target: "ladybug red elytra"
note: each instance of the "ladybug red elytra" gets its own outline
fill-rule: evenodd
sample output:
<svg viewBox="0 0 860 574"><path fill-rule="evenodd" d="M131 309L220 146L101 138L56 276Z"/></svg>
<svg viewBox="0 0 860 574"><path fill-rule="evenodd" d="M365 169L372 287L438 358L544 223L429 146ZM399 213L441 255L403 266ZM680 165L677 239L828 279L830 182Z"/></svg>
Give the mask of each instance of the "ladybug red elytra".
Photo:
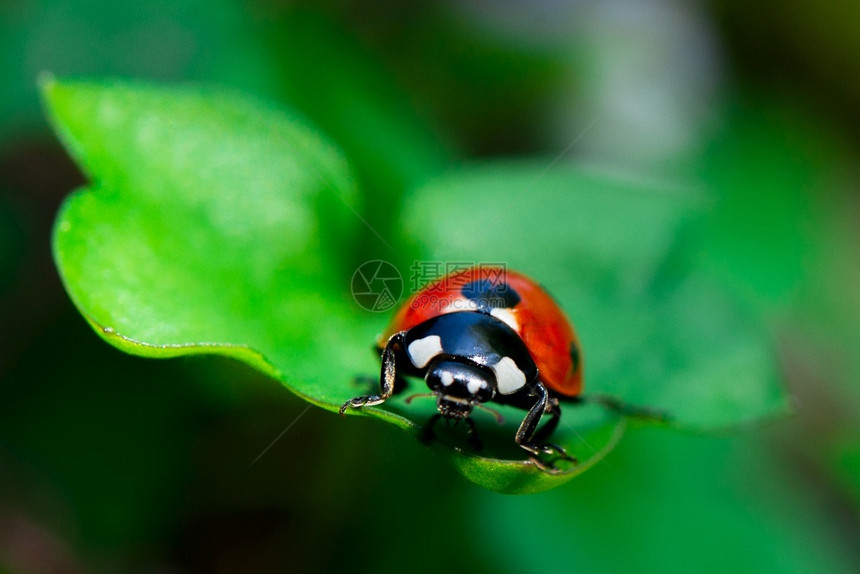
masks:
<svg viewBox="0 0 860 574"><path fill-rule="evenodd" d="M515 442L529 453L532 461L543 470L555 470L554 466L539 459L540 454L557 455L562 459L573 460L560 446L535 440L538 424L545 413L553 417L540 432L547 435L557 424L560 416L559 399L577 400L583 388L583 362L579 341L568 319L549 294L527 276L496 266L475 266L449 275L427 286L414 295L401 307L377 342L382 361L379 394L356 397L344 403L339 411L383 403L402 387L402 376L423 377L437 402L438 417L466 419L474 433L474 424L469 417L474 409L490 401L522 408L527 412L515 435Z"/></svg>

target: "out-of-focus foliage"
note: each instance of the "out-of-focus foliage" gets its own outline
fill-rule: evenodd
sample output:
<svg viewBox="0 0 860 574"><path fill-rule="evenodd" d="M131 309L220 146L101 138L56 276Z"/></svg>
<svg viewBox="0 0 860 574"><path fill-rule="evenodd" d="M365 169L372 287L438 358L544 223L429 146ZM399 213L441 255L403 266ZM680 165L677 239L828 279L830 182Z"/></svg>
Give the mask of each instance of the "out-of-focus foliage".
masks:
<svg viewBox="0 0 860 574"><path fill-rule="evenodd" d="M20 227L20 223L16 218L16 214L6 205L0 204L0 295L2 295L10 280L12 279L10 271L19 264L23 248L23 235Z"/></svg>
<svg viewBox="0 0 860 574"><path fill-rule="evenodd" d="M212 352L237 357L282 380L291 390L332 411L356 392L343 373L374 371L366 343L381 326L379 314L362 320L342 304L346 262L335 247L351 241L358 223L354 190L344 162L296 118L281 116L262 104L223 93L168 90L133 84L63 84L48 80L44 92L59 133L92 180L92 189L76 193L64 207L56 227L55 248L64 283L85 317L106 340L129 352L156 357ZM660 316L647 292L674 241L681 221L695 199L634 188L566 169L539 183L540 169L520 168L480 172L420 192L405 212L425 216L408 223L403 233L428 246L443 248L459 238L470 248L443 256L444 261L483 257L534 266L534 258L520 258L506 245L527 245L564 263L568 275L557 276L545 269L563 297L579 303L591 348L613 348L616 356L597 356L593 370L594 390L669 413L676 424L702 428L726 425L769 414L780 406L780 392L770 373L765 346L741 337L747 327L736 318L727 325L711 322L693 338L688 331L701 328L693 313L670 312L671 322ZM618 418L599 414L579 408L576 427L565 425L554 437L584 461L571 472L552 478L520 462L502 465L457 455L458 467L474 481L498 490L517 492L549 488L592 466L619 438ZM553 213L574 213L550 227L562 232L539 242L528 225L516 226L489 207L515 205L521 190L534 183L528 215L520 207L513 221L545 218ZM433 404L398 408L401 417L367 409L411 431L434 412ZM470 195L486 217L486 229L468 213L445 215L444 205ZM696 308L702 305L700 287L674 289L670 305ZM655 337L648 328L663 324L670 337ZM508 444L520 415L509 412ZM642 394L640 380L649 380L650 393ZM676 347L684 339L698 343L686 348ZM616 333L628 334L626 347Z"/></svg>
<svg viewBox="0 0 860 574"><path fill-rule="evenodd" d="M702 268L718 276L723 284L733 289L769 315L789 312L806 290L821 280L818 274L826 245L821 240L822 225L834 214L826 212L826 198L820 197L838 174L839 164L834 164L834 172L822 171L819 164L830 156L838 162L839 157L827 142L824 134L811 129L785 104L770 102L767 107L737 104L726 112L732 121L721 127L693 166L694 175L706 184L716 200L698 257Z"/></svg>
<svg viewBox="0 0 860 574"><path fill-rule="evenodd" d="M558 495L512 498L501 503L479 494L476 508L492 527L481 531L483 544L501 541L493 563L513 571L531 569L530 540L511 534L505 525L525 519L535 524L531 534L550 547L562 548L573 545L582 549L575 558L564 552L541 554L541 567L561 571L572 568L598 572L685 572L693 565L702 572L780 572L851 571L853 561L852 551L842 544L840 529L816 503L815 496L795 497L795 489L801 486L792 470L780 464L753 439L717 437L703 438L646 430L629 434L608 462L577 480L574 487L559 490Z"/></svg>
<svg viewBox="0 0 860 574"><path fill-rule="evenodd" d="M406 227L415 231L429 260L460 261L505 261L514 269L525 269L541 280L573 318L583 342L590 392L610 394L634 405L644 405L670 414L674 426L702 429L713 429L756 420L786 409L780 385L773 373L769 348L754 323L748 323L733 304L716 287L689 271L696 265L670 254L686 247L685 237L702 224L705 198L694 193L661 189L619 180L607 174L560 167L546 174L544 164L520 165L510 163L470 170L439 180L415 194L407 204ZM474 209L449 209L466 199Z"/></svg>
<svg viewBox="0 0 860 574"><path fill-rule="evenodd" d="M846 3L676 3L663 0L561 3L237 2L36 0L0 4L0 220L3 224L0 289L0 571L70 571L255 571L413 568L428 573L450 568L452 555L461 569L544 570L546 565L606 572L643 571L857 571L857 456L860 431L860 318L857 179L857 91L856 8ZM470 486L431 451L416 448L413 437L364 417L340 419L302 402L237 363L203 357L157 362L126 356L98 340L69 305L50 262L49 230L61 197L81 182L50 138L38 104L35 76L47 70L56 74L212 81L285 102L313 120L350 158L377 230L396 223L397 202L382 201L453 159L512 152L587 157L638 178L644 170L706 197L712 226L693 254L678 254L765 318L795 407L792 419L722 438L679 435L662 429L630 432L615 452L570 485L536 496L506 497ZM331 102L354 107L380 127L371 153ZM383 259L394 256L372 233L360 243ZM337 97L316 86L326 77L345 84ZM412 169L380 165L389 156ZM253 466L248 465L290 426ZM399 248L400 237L381 234Z"/></svg>
<svg viewBox="0 0 860 574"><path fill-rule="evenodd" d="M133 0L105 3L94 0L43 0L36 2L9 2L0 7L0 67L4 80L4 88L0 94L0 129L1 141L41 123L38 89L34 80L40 73L116 75L165 79L217 80L260 90L273 90L274 55L264 50L256 37L251 18L238 3L230 2Z"/></svg>

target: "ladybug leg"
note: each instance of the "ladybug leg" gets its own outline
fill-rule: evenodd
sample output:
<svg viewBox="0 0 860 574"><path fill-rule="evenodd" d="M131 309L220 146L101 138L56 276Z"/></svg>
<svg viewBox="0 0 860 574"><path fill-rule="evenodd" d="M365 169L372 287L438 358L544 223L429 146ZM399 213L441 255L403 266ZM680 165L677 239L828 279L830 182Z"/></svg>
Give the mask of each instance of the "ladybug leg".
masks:
<svg viewBox="0 0 860 574"><path fill-rule="evenodd" d="M436 437L433 429L438 421L443 415L435 412L422 428L419 434L419 441L428 446ZM476 425L473 419L467 417L465 421L468 427L468 441L470 445L474 450L478 451L482 450L483 446L478 435ZM451 418L446 418L446 424L450 424ZM455 425L458 424L460 419L455 419Z"/></svg>
<svg viewBox="0 0 860 574"><path fill-rule="evenodd" d="M478 435L476 425L472 418L465 418L466 422L469 428L468 433L468 439L469 443L474 450L478 451L482 450L483 446L481 441Z"/></svg>
<svg viewBox="0 0 860 574"><path fill-rule="evenodd" d="M353 377L352 383L357 386L366 388L371 392L379 383L378 377L372 376L365 374L361 374ZM396 375L394 393L395 395L403 391L407 386L406 380L399 374ZM373 355L379 357L384 352L384 348L374 344L371 348Z"/></svg>
<svg viewBox="0 0 860 574"><path fill-rule="evenodd" d="M548 402L548 409L546 412L552 415L548 421L535 432L533 439L536 442L542 442L552 434L558 426L560 419L561 412L558 403L558 399L551 398Z"/></svg>
<svg viewBox="0 0 860 574"><path fill-rule="evenodd" d="M434 427L436 423L442 416L440 413L434 413L422 428L419 434L419 440L424 444L430 444L435 438Z"/></svg>
<svg viewBox="0 0 860 574"><path fill-rule="evenodd" d="M387 343L382 355L382 366L380 378L380 394L376 395L368 395L356 397L345 402L338 411L342 416L348 408L360 408L366 405L377 405L382 403L392 396L395 390L397 376L396 371L396 358L395 347L401 347L405 336L405 331L402 331L392 336Z"/></svg>
<svg viewBox="0 0 860 574"><path fill-rule="evenodd" d="M538 396L537 400L533 407L529 410L522 422L515 436L515 442L531 454L530 460L537 466L543 470L550 472L557 470L551 462L545 463L539 459L539 454L556 454L562 459L576 462L575 458L567 454L563 448L553 443L543 443L535 441L535 435L538 424L544 413L550 412L556 420L547 424L555 426L560 413L556 402L549 397L546 388L541 382L536 382L532 392Z"/></svg>

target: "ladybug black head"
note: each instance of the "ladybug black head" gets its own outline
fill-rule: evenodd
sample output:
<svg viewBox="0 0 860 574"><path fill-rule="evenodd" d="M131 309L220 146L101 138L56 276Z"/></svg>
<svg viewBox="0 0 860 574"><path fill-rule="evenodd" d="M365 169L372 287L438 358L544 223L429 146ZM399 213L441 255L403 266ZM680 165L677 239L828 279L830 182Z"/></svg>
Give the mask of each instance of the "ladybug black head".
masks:
<svg viewBox="0 0 860 574"><path fill-rule="evenodd" d="M492 372L469 363L448 359L439 359L430 364L425 379L428 386L437 396L437 407L440 414L447 417L464 418L470 415L475 404L488 401L494 397L495 378Z"/></svg>

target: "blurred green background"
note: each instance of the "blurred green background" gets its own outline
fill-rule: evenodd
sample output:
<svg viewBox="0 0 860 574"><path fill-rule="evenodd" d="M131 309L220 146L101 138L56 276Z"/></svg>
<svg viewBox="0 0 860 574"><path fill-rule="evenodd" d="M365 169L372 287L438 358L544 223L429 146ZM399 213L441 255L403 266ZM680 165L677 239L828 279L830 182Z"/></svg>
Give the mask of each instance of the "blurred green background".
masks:
<svg viewBox="0 0 860 574"><path fill-rule="evenodd" d="M785 3L630 1L307 2L26 0L0 3L0 465L0 572L238 572L409 569L435 571L726 572L856 572L860 567L860 173L860 30L860 4L795 0ZM50 228L61 198L84 180L47 129L35 82L43 70L61 76L113 76L225 84L290 105L302 111L347 152L370 199L369 220L385 237L401 191L450 166L476 158L535 155L596 164L638 178L700 188L713 202L713 214L698 246L700 267L756 310L770 333L797 414L790 418L713 437L646 428L629 434L606 461L566 486L540 495L511 497L480 490L394 428L362 417L343 420L301 402L276 383L226 359L205 358L153 361L126 356L98 339L71 305L60 284L50 254ZM250 464L293 420L296 424L257 463Z"/></svg>

